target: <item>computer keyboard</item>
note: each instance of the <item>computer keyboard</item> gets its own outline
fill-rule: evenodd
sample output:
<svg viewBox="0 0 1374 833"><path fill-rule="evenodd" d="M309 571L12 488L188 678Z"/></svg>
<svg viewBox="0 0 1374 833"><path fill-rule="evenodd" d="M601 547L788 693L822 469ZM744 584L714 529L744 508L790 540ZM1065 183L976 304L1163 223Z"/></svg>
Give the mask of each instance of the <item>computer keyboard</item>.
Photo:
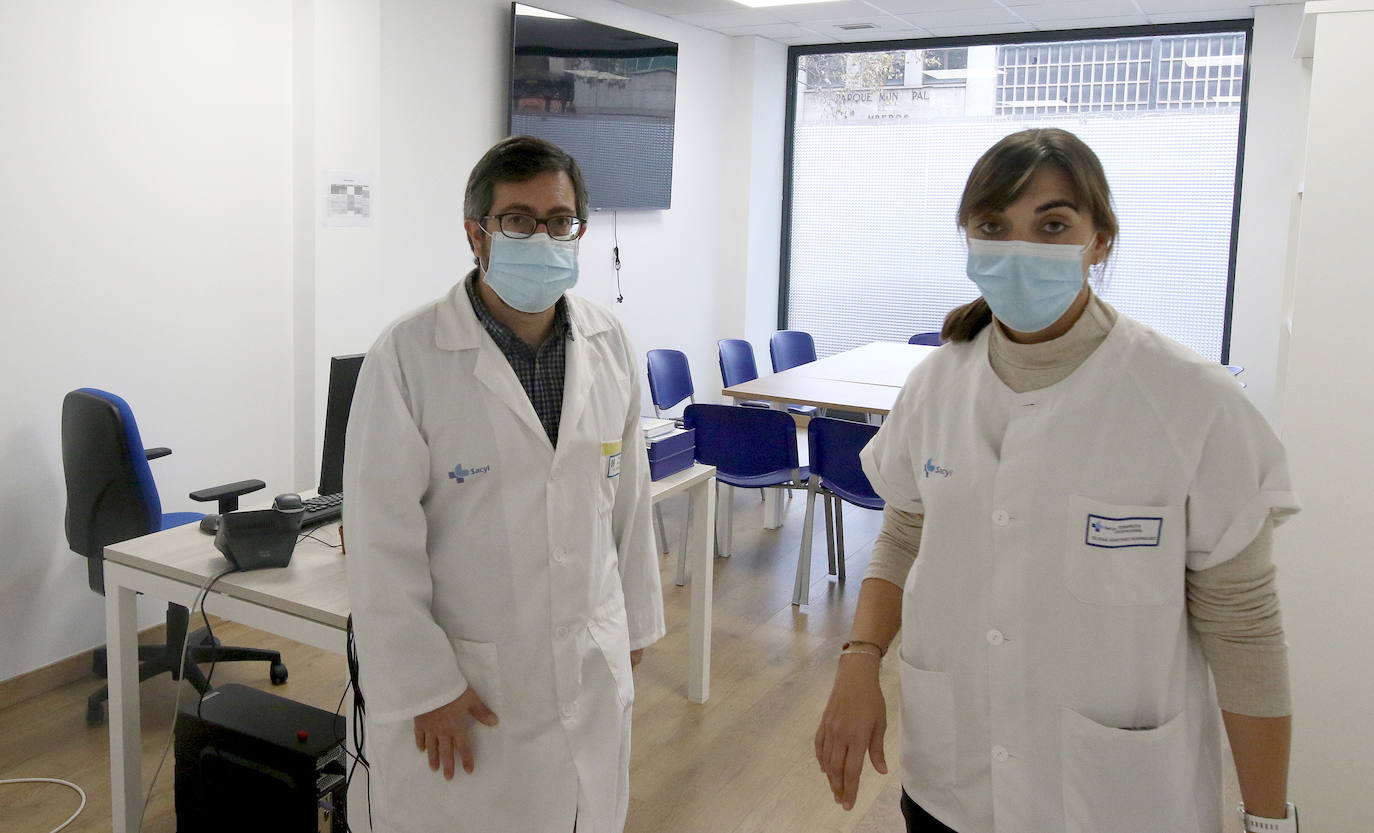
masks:
<svg viewBox="0 0 1374 833"><path fill-rule="evenodd" d="M341 517L343 501L343 493L317 495L304 500L305 513L302 522L302 527L326 522Z"/></svg>

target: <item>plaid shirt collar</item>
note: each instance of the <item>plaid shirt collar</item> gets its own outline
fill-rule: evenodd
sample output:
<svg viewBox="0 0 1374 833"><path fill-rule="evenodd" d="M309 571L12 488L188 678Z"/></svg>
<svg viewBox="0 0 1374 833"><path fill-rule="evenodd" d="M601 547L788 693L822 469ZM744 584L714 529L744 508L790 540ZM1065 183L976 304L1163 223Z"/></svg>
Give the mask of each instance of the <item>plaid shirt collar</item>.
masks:
<svg viewBox="0 0 1374 833"><path fill-rule="evenodd" d="M508 327L496 319L480 296L477 286L478 269L474 269L465 279L464 286L474 311L479 321L501 350L509 357L513 351L525 351L529 353L537 353L555 337L569 341L574 338L568 315L568 303L566 297L560 297L555 305L553 324L549 338L538 348L532 347L523 341Z"/></svg>

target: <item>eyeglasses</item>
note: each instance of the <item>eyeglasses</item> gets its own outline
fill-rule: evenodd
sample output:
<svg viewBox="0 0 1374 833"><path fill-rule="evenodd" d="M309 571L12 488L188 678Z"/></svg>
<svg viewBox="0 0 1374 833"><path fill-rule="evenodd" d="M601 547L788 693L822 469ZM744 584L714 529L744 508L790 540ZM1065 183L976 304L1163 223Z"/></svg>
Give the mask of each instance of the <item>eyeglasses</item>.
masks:
<svg viewBox="0 0 1374 833"><path fill-rule="evenodd" d="M493 219L498 221L500 231L504 236L514 239L523 239L532 236L540 224L544 225L550 238L555 240L566 241L577 239L585 229L585 220L575 216L558 216L543 218L538 218L522 213L506 213L498 215L489 215L482 218L484 222Z"/></svg>

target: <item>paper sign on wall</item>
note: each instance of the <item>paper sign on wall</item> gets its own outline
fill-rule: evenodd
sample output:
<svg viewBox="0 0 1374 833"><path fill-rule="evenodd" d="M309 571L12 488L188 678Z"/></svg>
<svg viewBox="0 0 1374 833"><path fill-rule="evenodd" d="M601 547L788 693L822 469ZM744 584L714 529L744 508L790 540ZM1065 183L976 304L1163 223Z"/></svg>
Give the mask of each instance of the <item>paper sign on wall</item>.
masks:
<svg viewBox="0 0 1374 833"><path fill-rule="evenodd" d="M337 171L325 171L322 176L322 185L324 202L321 216L325 226L371 226L374 210L374 189L371 175Z"/></svg>

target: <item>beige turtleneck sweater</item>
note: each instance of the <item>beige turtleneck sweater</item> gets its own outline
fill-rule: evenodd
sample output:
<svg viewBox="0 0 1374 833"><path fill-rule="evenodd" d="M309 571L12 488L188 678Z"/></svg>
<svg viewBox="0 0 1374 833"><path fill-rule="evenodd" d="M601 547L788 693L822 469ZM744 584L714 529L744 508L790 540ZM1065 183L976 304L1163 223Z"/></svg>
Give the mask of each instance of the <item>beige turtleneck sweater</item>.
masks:
<svg viewBox="0 0 1374 833"><path fill-rule="evenodd" d="M1212 670L1221 708L1232 713L1261 717L1280 717L1291 713L1286 647L1274 582L1275 569L1272 563L1273 524L1267 520L1252 543L1230 560L1204 570L1186 572L1187 618L1200 639L1202 650ZM1094 294L1081 317L1067 333L1053 340L1037 344L1021 344L1011 341L996 322L989 337L988 355L993 371L1017 394L1046 387L1067 378L1105 339L1117 319L1117 312ZM887 507L865 579L879 579L903 587L919 550L924 516Z"/></svg>

